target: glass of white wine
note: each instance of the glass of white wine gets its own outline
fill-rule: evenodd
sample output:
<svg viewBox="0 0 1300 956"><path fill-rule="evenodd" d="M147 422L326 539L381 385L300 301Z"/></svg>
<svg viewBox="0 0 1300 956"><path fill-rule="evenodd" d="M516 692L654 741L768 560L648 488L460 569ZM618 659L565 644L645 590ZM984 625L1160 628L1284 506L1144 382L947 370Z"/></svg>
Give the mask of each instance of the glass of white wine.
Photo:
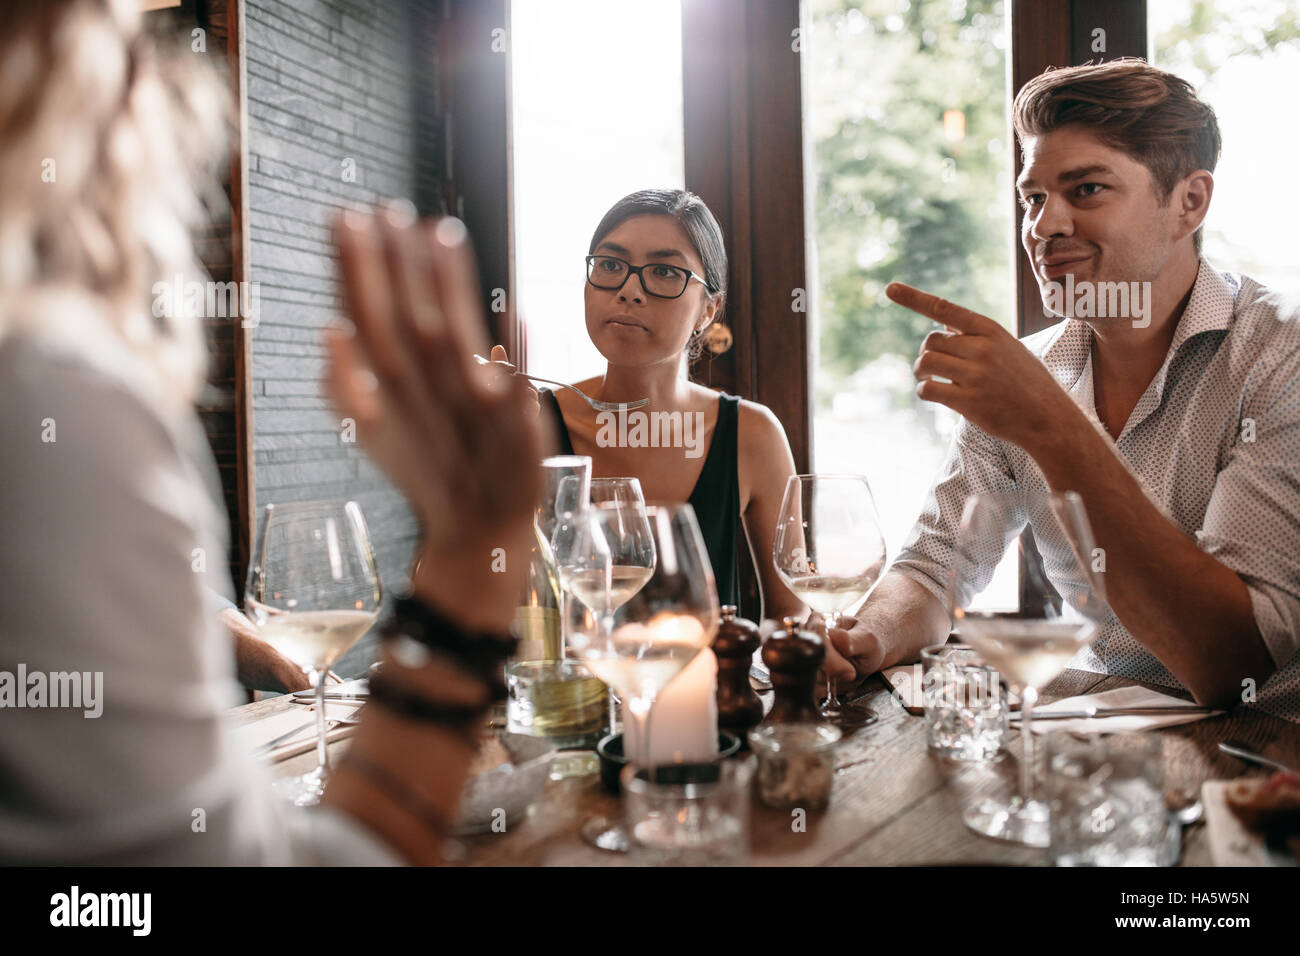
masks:
<svg viewBox="0 0 1300 956"><path fill-rule="evenodd" d="M1021 490L972 495L966 502L951 567L950 610L960 636L994 668L1021 699L1022 758L1020 794L1009 799L988 799L966 809L964 823L983 836L1041 848L1050 843L1050 815L1046 804L1034 798L1034 751L1030 717L1040 689L1063 671L1074 656L1097 635L1109 612L1100 575L1092 570L1095 541L1080 495L1073 492L1047 494ZM1037 559L1022 560L1021 609L1015 616L975 609L976 597L988 585L1005 548L1027 524L1052 560L1052 586ZM1024 557L1024 538L1017 543Z"/></svg>
<svg viewBox="0 0 1300 956"><path fill-rule="evenodd" d="M325 677L331 667L373 625L381 605L381 587L369 535L359 505L350 501L267 505L249 572L244 602L249 616L259 627L263 638L283 655L306 670L315 691L318 767L307 774L277 783L277 790L302 807L317 804L329 772L326 742Z"/></svg>
<svg viewBox="0 0 1300 956"><path fill-rule="evenodd" d="M644 526L648 535L648 523L644 523L645 499L638 477L613 477L591 478L590 500L593 505L615 504L625 511L630 517L624 521L625 527ZM611 691L608 695L609 703L609 717L611 730L617 726L618 707L620 703L615 693ZM624 571L622 575L626 580L629 576L628 572ZM611 543L611 547L617 550L619 545ZM644 577L648 580L649 574Z"/></svg>
<svg viewBox="0 0 1300 956"><path fill-rule="evenodd" d="M631 594L613 593L611 572L609 594L602 612L582 616L587 625L573 628L567 650L620 696L624 704L625 742L634 737L637 751L626 755L635 766L651 772L651 711L659 693L711 642L718 625L719 608L712 570L693 509L688 503L645 507L645 515L654 557L651 573ZM617 505L591 506L584 527L595 543L585 550L598 555L603 547L610 568L616 567L608 538L618 539L623 515ZM598 816L583 828L584 838L604 849L627 850L628 842L625 826Z"/></svg>
<svg viewBox="0 0 1300 956"><path fill-rule="evenodd" d="M824 616L828 641L830 630L839 626L840 616L865 599L880 577L887 560L886 544L867 479L860 475L795 475L788 478L774 539L773 552L774 567L790 591L813 610ZM827 671L827 696L819 705L819 713L827 720L861 726L876 720L875 715L863 703L847 704L840 702L835 681Z"/></svg>

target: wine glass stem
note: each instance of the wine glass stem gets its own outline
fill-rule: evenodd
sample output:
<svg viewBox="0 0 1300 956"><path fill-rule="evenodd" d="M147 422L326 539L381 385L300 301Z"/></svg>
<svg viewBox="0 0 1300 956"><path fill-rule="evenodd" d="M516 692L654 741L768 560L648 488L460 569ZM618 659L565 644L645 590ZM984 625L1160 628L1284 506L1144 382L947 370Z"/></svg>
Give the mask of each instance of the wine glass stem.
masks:
<svg viewBox="0 0 1300 956"><path fill-rule="evenodd" d="M322 779L329 769L326 735L325 690L325 672L311 668L308 672L315 694L317 741L318 772Z"/></svg>
<svg viewBox="0 0 1300 956"><path fill-rule="evenodd" d="M837 680L832 676L831 669L827 665L826 676L827 699L832 706L836 703L837 689ZM826 639L828 655L832 644L830 636L832 628L838 627L839 613L833 612L825 616L826 630Z"/></svg>
<svg viewBox="0 0 1300 956"><path fill-rule="evenodd" d="M1034 782L1034 747L1031 723L1032 710L1038 696L1037 690L1032 687L1026 687L1020 692L1021 700L1022 762L1021 769L1021 789L1023 802L1027 804L1033 800Z"/></svg>
<svg viewBox="0 0 1300 956"><path fill-rule="evenodd" d="M624 712L626 721L630 721L635 728L638 743L635 765L646 770L648 780L650 776L650 763L652 755L650 744L650 718L651 704L639 698L624 698Z"/></svg>

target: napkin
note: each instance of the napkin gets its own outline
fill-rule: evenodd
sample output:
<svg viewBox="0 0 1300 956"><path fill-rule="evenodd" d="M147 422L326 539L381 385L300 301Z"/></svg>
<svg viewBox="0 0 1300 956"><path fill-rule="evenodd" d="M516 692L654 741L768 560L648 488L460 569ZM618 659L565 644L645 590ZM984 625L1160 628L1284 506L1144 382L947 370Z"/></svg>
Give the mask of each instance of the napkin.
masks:
<svg viewBox="0 0 1300 956"><path fill-rule="evenodd" d="M233 730L240 746L249 752L257 751L268 742L297 727L301 730L268 753L259 753L260 758L272 763L312 750L315 746L315 706L296 705L285 711L252 723L238 726ZM329 701L325 704L327 720L349 717L357 710L361 702L345 701L337 702ZM327 741L331 743L351 735L357 725L344 725L327 730Z"/></svg>
<svg viewBox="0 0 1300 956"><path fill-rule="evenodd" d="M1144 715L1052 720L1032 723L1032 729L1038 733L1061 731L1080 733L1113 733L1139 731L1183 724L1218 715L1222 710L1208 713ZM1061 699L1034 709L1035 715L1061 711L1081 710L1093 706L1099 708L1162 706L1178 706L1195 707L1194 703L1139 686L1129 686L1091 695L1083 695Z"/></svg>

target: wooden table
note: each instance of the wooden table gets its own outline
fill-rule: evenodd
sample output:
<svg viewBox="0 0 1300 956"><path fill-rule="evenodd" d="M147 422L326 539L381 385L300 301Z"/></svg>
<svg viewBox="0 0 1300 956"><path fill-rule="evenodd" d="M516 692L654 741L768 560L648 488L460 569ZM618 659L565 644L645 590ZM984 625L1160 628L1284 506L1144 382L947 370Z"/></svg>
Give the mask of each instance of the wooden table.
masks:
<svg viewBox="0 0 1300 956"><path fill-rule="evenodd" d="M992 764L958 765L928 755L923 717L909 715L888 689L880 683L866 699L880 718L876 723L845 736L837 750L837 772L829 810L807 815L806 832L794 832L790 813L752 806L752 865L785 865L1048 864L1046 851L1013 846L976 836L960 821L964 807L991 792L1016 785L1021 744L1016 730L1007 755ZM507 832L462 838L448 849L451 860L468 865L626 865L626 857L589 848L577 831L592 815L620 813L619 801L606 795L595 775L551 782L525 818ZM1164 739L1165 785L1197 796L1203 781L1267 772L1220 753L1217 743L1235 737L1254 749L1291 766L1300 766L1300 726L1254 711L1246 710L1156 731ZM1070 669L1042 691L1041 702L1128 686L1137 682ZM1186 830L1182 866L1212 866L1203 825ZM233 713L242 721L257 720L294 706L286 696L237 707ZM314 767L314 751L275 764L275 775L301 774ZM331 756L341 755L348 742L331 744Z"/></svg>

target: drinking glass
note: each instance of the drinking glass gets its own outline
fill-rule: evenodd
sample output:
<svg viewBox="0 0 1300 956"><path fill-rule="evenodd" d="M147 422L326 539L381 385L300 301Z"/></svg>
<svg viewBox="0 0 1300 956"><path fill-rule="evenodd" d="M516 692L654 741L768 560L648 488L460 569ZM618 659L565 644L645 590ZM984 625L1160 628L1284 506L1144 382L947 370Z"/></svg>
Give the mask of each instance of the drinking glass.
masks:
<svg viewBox="0 0 1300 956"><path fill-rule="evenodd" d="M951 759L976 761L995 758L1001 749L1007 730L1009 707L997 671L986 665L967 644L937 644L922 649L923 678L922 683L928 747L934 753Z"/></svg>
<svg viewBox="0 0 1300 956"><path fill-rule="evenodd" d="M1032 711L1040 689L1063 671L1073 656L1096 636L1108 610L1099 576L1091 570L1095 543L1081 498L1074 492L1045 494L1017 489L971 496L966 503L954 551L950 592L951 612L961 638L975 649L988 665L996 669L1021 700L1022 728L1021 794L1008 799L989 799L967 809L963 817L967 826L984 836L1042 848L1049 845L1048 806L1034 797L1034 752L1031 725ZM1019 614L1014 617L971 608L974 598L986 587L1007 544L1030 522L1042 553L1053 562L1054 577L1065 593L1058 593L1046 579L1035 560L1020 562L1029 579Z"/></svg>
<svg viewBox="0 0 1300 956"><path fill-rule="evenodd" d="M705 764L687 764L661 768L653 774L633 767L624 768L621 777L630 842L631 859L636 865L661 866L744 866L750 852L750 790L754 769L752 760L744 759Z"/></svg>
<svg viewBox="0 0 1300 956"><path fill-rule="evenodd" d="M887 560L886 545L868 482L862 475L795 475L788 478L772 548L775 568L789 590L825 619L827 640L831 629L839 626L840 616L865 598L878 580ZM832 722L862 725L875 721L875 716L864 703L844 704L839 701L836 682L827 671L827 697L819 704L819 714Z"/></svg>
<svg viewBox="0 0 1300 956"><path fill-rule="evenodd" d="M615 503L623 507L638 510L640 514L644 514L645 500L639 480L635 477L607 477L591 479L590 499L592 504ZM611 691L608 695L609 701L609 718L611 731L617 727L617 709L620 703L616 694Z"/></svg>
<svg viewBox="0 0 1300 956"><path fill-rule="evenodd" d="M575 625L565 650L618 693L623 701L627 728L638 744L628 757L639 769L651 770L650 715L657 696L711 641L718 624L719 607L712 570L692 506L686 503L645 507L645 514L656 561L648 580L616 608L607 600L605 613L572 614L569 621ZM601 543L619 535L624 515L617 506L590 507L582 532L594 542L584 550L599 556ZM626 827L605 818L596 818L583 828L584 838L605 849L627 849Z"/></svg>
<svg viewBox="0 0 1300 956"><path fill-rule="evenodd" d="M277 790L301 807L317 804L329 772L326 738L325 677L330 667L371 627L380 609L381 587L367 528L358 504L350 501L298 503L266 506L247 581L245 602L249 617L259 626L263 638L283 655L306 670L315 693L318 767L303 776L277 782Z"/></svg>
<svg viewBox="0 0 1300 956"><path fill-rule="evenodd" d="M553 552L553 541L558 527L564 516L580 512L587 506L591 479L591 459L587 456L553 456L542 459L543 487L540 502L535 514L535 526L544 561L560 585L557 596L561 630L560 639L562 647L567 640L567 592Z"/></svg>
<svg viewBox="0 0 1300 956"><path fill-rule="evenodd" d="M1049 735L1046 742L1045 792L1050 809L1051 855L1056 866L1156 866L1176 863L1179 824L1171 819L1164 797L1162 738L1150 733L1119 734L1108 737L1096 735L1081 739L1075 735L1059 732Z"/></svg>

